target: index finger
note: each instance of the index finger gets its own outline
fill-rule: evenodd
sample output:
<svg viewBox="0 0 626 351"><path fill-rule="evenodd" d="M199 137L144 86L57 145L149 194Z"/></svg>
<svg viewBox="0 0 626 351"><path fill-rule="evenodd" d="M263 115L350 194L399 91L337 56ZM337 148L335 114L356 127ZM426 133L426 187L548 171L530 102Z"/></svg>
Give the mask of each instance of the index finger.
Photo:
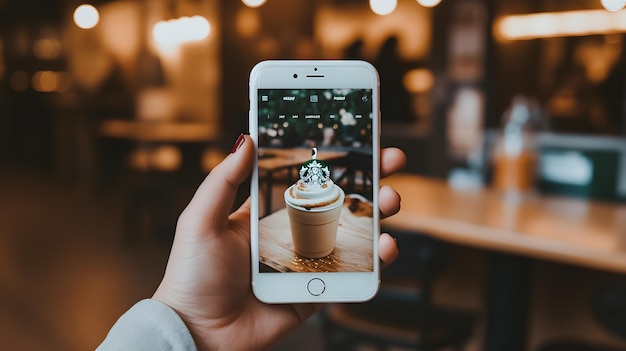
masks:
<svg viewBox="0 0 626 351"><path fill-rule="evenodd" d="M386 177L401 170L405 166L407 161L405 153L401 149L394 147L389 147L381 150L381 156L380 165L381 177Z"/></svg>

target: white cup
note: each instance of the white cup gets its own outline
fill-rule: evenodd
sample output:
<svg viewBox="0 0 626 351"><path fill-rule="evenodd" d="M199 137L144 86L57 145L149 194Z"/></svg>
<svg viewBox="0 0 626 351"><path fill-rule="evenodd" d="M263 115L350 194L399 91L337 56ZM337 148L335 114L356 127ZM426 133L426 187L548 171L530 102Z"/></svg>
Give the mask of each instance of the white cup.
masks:
<svg viewBox="0 0 626 351"><path fill-rule="evenodd" d="M285 192L285 201L289 218L294 249L299 255L309 258L320 258L328 255L334 250L336 241L339 219L343 206L345 195L344 191L338 187L340 193L339 197L335 203L321 207L314 207L310 209L290 204L288 200L288 195L289 187Z"/></svg>

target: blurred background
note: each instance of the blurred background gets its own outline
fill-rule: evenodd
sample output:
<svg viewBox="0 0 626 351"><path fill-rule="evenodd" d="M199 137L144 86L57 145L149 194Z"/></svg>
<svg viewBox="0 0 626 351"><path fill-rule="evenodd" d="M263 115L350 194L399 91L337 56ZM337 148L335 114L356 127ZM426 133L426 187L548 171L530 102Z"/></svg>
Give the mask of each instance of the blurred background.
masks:
<svg viewBox="0 0 626 351"><path fill-rule="evenodd" d="M603 201L622 207L626 196L626 15L623 0L306 0L300 1L278 0L96 0L86 3L75 0L0 0L0 338L7 350L79 350L95 348L117 318L137 300L152 295L164 270L177 217L202 179L228 153L238 135L248 129L248 75L253 65L264 59L363 59L375 64L381 76L382 145L403 147L410 161L404 172L444 181L458 188L492 187L500 190L529 191ZM482 250L452 246L448 277L436 291L442 299L482 313L485 254ZM305 346L323 350L324 336L317 316L284 343L285 349L301 348L303 338L314 340ZM597 272L549 265L543 270L561 277L593 277ZM529 327L528 349L533 349L551 334L542 325L541 332ZM466 350L481 350L480 326L471 333ZM620 345L618 339L599 331L596 338ZM248 195L243 186L239 203Z"/></svg>

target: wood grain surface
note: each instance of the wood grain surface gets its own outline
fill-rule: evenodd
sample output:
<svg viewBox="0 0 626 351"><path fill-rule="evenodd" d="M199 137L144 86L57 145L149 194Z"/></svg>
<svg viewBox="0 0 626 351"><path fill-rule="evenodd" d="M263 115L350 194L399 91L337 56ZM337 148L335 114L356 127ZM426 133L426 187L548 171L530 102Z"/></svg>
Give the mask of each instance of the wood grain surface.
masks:
<svg viewBox="0 0 626 351"><path fill-rule="evenodd" d="M399 213L384 220L383 225L391 231L395 229L425 233L443 240L463 245L498 251L621 273L626 273L626 207L625 203L593 201L586 199L553 196L531 193L521 196L515 196L487 187L472 189L456 189L444 181L406 174L398 174L385 179L380 183L392 186L402 196L402 207Z"/></svg>
<svg viewBox="0 0 626 351"><path fill-rule="evenodd" d="M373 220L371 216L371 211L361 211L350 205L348 196L340 217L335 249L330 255L322 258L314 259L302 257L294 252L288 215L285 207L261 219L259 225L259 255L261 263L279 272L364 272L373 270Z"/></svg>

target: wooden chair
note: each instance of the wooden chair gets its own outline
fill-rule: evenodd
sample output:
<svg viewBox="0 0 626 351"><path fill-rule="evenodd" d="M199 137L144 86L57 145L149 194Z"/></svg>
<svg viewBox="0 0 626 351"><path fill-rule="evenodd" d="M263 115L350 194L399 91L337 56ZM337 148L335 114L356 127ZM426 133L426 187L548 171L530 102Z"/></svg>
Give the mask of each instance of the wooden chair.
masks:
<svg viewBox="0 0 626 351"><path fill-rule="evenodd" d="M472 334L475 318L473 313L434 305L431 300L432 285L437 275L445 266L445 247L439 242L426 236L409 233L394 233L402 249L396 262L389 267L383 270L381 287L378 295L372 301L356 304L331 304L322 311L322 318L327 351L343 350L382 350L402 348L417 350L437 350L445 348L460 350Z"/></svg>
<svg viewBox="0 0 626 351"><path fill-rule="evenodd" d="M604 284L595 290L592 301L594 317L607 331L620 338L626 341L626 281L620 280L613 280ZM538 351L626 351L624 347L620 348L593 343L587 340L581 339L562 339L558 340L553 340L541 346Z"/></svg>
<svg viewBox="0 0 626 351"><path fill-rule="evenodd" d="M574 151L581 158L592 164L590 179L586 185L574 185L559 182L544 176L540 171L538 177L538 190L544 193L606 201L623 201L617 191L616 186L619 175L619 161L623 149L619 143L612 140L602 140L586 137L560 136L556 135L546 139L540 144L542 152L558 156L567 155L570 150ZM592 304L594 317L602 327L614 335L626 341L626 282L621 276L614 279L609 279L595 290L591 301L585 302ZM540 346L538 351L626 351L625 347L619 348L596 344L583 338L552 340Z"/></svg>
<svg viewBox="0 0 626 351"><path fill-rule="evenodd" d="M360 190L364 193L371 190L372 182L372 170L371 166L372 154L370 153L359 151L350 151L345 159L345 170L335 182L343 187L345 191L352 192L357 192Z"/></svg>

